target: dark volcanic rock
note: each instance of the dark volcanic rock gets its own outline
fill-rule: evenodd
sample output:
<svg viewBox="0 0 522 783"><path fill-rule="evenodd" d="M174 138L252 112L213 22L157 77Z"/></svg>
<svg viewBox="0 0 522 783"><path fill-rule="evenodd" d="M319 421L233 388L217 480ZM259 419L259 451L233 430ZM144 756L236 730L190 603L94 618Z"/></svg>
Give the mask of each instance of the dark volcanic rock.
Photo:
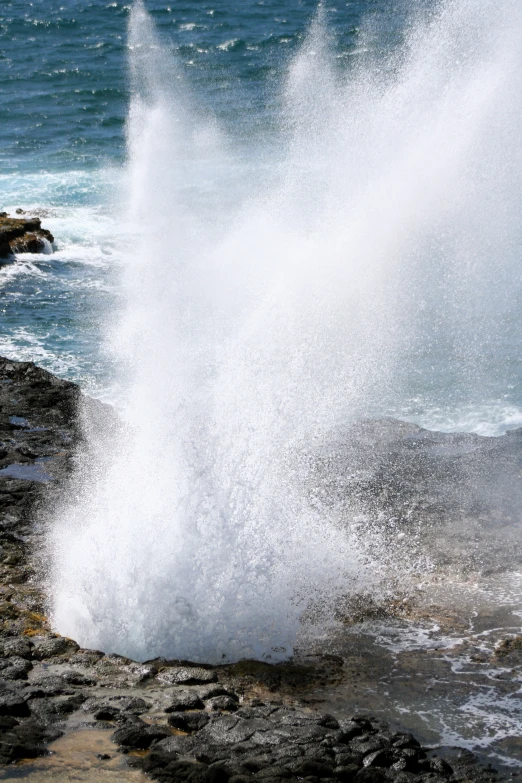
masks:
<svg viewBox="0 0 522 783"><path fill-rule="evenodd" d="M360 752L356 763L350 755L350 763L338 764L342 757L333 750L338 741L339 731L337 721L328 716L298 710L276 709L267 715L265 707L252 706L233 715L191 712L173 713L169 718L170 724L190 735L168 737L156 743L150 743L151 752L143 764L144 770L155 779L168 781L167 772L180 757L209 765L209 769L220 769L226 777L255 775L256 779L269 780L303 779L348 781L355 777L371 782L382 778L384 769L390 768L408 751L393 747L390 741L378 733L378 726L370 724L370 728L379 739L377 752ZM128 725L114 734L114 740L128 746L137 742L143 747L148 742L145 726ZM416 760L399 768L413 771L424 755L420 749L411 750ZM440 765L436 772L443 777L451 776L451 768ZM427 771L433 771L427 759Z"/></svg>
<svg viewBox="0 0 522 783"><path fill-rule="evenodd" d="M110 720L121 714L132 715L140 715L150 708L151 704L137 696L128 693L107 697L101 700L97 697L92 697L85 701L83 708L86 712L90 712L94 713L98 720ZM101 717L99 713L103 713L107 716L111 715L113 717Z"/></svg>
<svg viewBox="0 0 522 783"><path fill-rule="evenodd" d="M204 712L175 712L170 714L169 713L168 721L169 725L179 730L189 733L198 731L206 726L210 719L208 714Z"/></svg>
<svg viewBox="0 0 522 783"><path fill-rule="evenodd" d="M152 743L166 738L172 736L171 731L165 726L151 726L141 721L137 720L127 724L116 731L112 736L113 741L125 748L132 749L148 749Z"/></svg>
<svg viewBox="0 0 522 783"><path fill-rule="evenodd" d="M11 680L16 680L27 679L28 672L34 667L31 662L26 659L15 657L5 659L0 659L0 674L4 679Z"/></svg>
<svg viewBox="0 0 522 783"><path fill-rule="evenodd" d="M39 515L66 483L76 447L83 441L78 412L81 396L78 387L32 365L0 359L0 763L4 764L45 753L47 744L75 725L111 729L113 739L134 766L140 767L153 779L166 782L241 783L255 779L266 782L306 780L310 783L390 783L436 783L452 779L490 783L491 775L470 756L438 758L425 752L410 734L393 734L380 722L362 715L345 721L295 704L296 695L320 683L340 681L344 662L332 655L307 666L291 662L275 665L250 660L219 668L161 659L141 664L115 654L80 649L75 641L52 634L43 613L44 597L35 585L29 548L37 548ZM335 463L337 479L329 497L342 504L348 495L369 504L406 504L419 493L440 512L443 504L454 503L456 495L447 494L455 451L479 471L499 462L513 470L520 460L522 437L516 433L493 444L487 439L451 439L399 422L363 423L342 449L316 463L316 484L325 484L327 472ZM119 425L107 406L83 399L83 409L105 432ZM354 477L348 470L354 443L366 471ZM472 490L464 467L459 475L460 487ZM459 501L463 509L471 503L466 489ZM513 656L518 648L513 641L504 654ZM443 494L437 488L445 480Z"/></svg>
<svg viewBox="0 0 522 783"><path fill-rule="evenodd" d="M30 714L30 708L25 698L18 692L12 692L8 691L6 692L0 693L0 715L4 716L19 717L28 717Z"/></svg>
<svg viewBox="0 0 522 783"><path fill-rule="evenodd" d="M238 710L238 699L230 695L219 695L221 696L216 696L207 700L205 706L209 709L214 711L218 710L232 712Z"/></svg>
<svg viewBox="0 0 522 783"><path fill-rule="evenodd" d="M216 672L211 669L207 669L198 667L189 667L185 666L181 667L175 666L161 670L158 675L158 679L164 682L172 684L184 684L188 685L195 684L202 684L213 683L217 681L217 677Z"/></svg>
<svg viewBox="0 0 522 783"><path fill-rule="evenodd" d="M61 637L48 636L37 640L33 640L34 644L32 652L34 659L43 660L62 655L72 652L76 652L79 648L78 644L72 640Z"/></svg>
<svg viewBox="0 0 522 783"><path fill-rule="evenodd" d="M173 701L165 708L165 712L180 712L186 710L195 710L204 708L204 703L197 692L184 690L175 691Z"/></svg>
<svg viewBox="0 0 522 783"><path fill-rule="evenodd" d="M0 585L4 585L0 594L0 638L0 652L5 658L46 659L72 654L79 649L74 641L55 636L49 636L43 610L43 595L29 582L34 573L28 553L28 544L35 546L39 533L33 524L44 507L56 497L68 478L76 446L81 442L82 434L78 414L80 391L76 384L62 380L29 362L15 362L0 356ZM97 402L85 400L86 411L106 425L109 418L116 420L109 407ZM25 638L18 636L22 632L39 634Z"/></svg>
<svg viewBox="0 0 522 783"><path fill-rule="evenodd" d="M28 252L33 253L46 252L55 239L48 230L41 228L41 220L35 217L31 218L12 218L3 213L0 217L0 258L5 258L15 254Z"/></svg>
<svg viewBox="0 0 522 783"><path fill-rule="evenodd" d="M30 660L32 656L32 644L28 639L19 637L9 638L0 641L0 653L3 653L3 656L7 658L16 657Z"/></svg>
<svg viewBox="0 0 522 783"><path fill-rule="evenodd" d="M34 758L45 753L47 743L58 738L62 733L61 731L44 726L38 723L26 723L26 724L18 726L0 736L0 763L7 764L22 758Z"/></svg>

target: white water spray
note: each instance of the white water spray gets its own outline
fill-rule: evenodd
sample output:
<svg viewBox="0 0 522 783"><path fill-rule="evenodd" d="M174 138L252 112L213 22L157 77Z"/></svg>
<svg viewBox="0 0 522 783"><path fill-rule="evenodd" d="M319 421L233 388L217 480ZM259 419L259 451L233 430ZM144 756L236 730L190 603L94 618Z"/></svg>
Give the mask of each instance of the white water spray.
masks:
<svg viewBox="0 0 522 783"><path fill-rule="evenodd" d="M348 523L329 518L328 505L311 507L306 490L314 455L338 424L383 408L401 382L400 364L424 326L419 294L424 280L436 280L440 323L451 323L450 339L467 348L462 372L478 363L472 334L488 309L492 243L500 248L497 263L506 269L518 229L519 122L520 10L515 0L505 0L505 15L489 0L480 5L463 0L443 4L430 20L416 26L400 57L360 73L338 74L320 15L289 72L282 96L283 136L287 154L271 188L235 200L214 198L212 211L194 193L204 176L218 194L228 161L218 127L197 114L173 59L158 39L141 1L134 4L128 29L133 92L128 125L130 184L129 221L138 225L121 279L127 303L113 336L126 390L125 430L102 437L87 426L88 448L80 463L70 501L60 512L50 535L52 616L55 628L86 646L116 651L140 659L159 655L215 662L250 657L284 658L291 654L302 613L312 601L324 603L370 579L362 564L360 542ZM470 277L474 278L473 308L461 307Z"/></svg>

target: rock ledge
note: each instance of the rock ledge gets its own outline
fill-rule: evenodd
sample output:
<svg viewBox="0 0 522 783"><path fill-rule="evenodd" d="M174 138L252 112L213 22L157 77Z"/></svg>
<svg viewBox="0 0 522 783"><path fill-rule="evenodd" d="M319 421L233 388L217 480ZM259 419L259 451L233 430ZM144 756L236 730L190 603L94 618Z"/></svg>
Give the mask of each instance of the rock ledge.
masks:
<svg viewBox="0 0 522 783"><path fill-rule="evenodd" d="M7 258L20 253L45 253L52 252L52 246L54 238L51 232L41 227L41 221L38 217L16 218L10 216L3 211L0 215L0 258Z"/></svg>

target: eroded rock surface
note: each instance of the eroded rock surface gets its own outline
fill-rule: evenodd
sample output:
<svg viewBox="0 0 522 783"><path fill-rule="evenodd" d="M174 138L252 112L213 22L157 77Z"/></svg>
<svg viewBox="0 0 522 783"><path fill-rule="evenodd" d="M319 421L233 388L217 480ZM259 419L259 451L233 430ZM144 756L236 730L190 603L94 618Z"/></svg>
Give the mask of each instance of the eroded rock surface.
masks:
<svg viewBox="0 0 522 783"><path fill-rule="evenodd" d="M3 211L0 215L0 258L7 258L12 255L27 252L32 253L51 252L54 238L50 231L42 228L40 217L12 217Z"/></svg>
<svg viewBox="0 0 522 783"><path fill-rule="evenodd" d="M227 782L308 780L369 783L459 780L494 781L494 772L479 765L473 754L456 752L450 763L422 747L411 734L391 732L386 724L359 714L343 720L309 708L303 699L311 689L343 679L343 661L331 655L274 665L250 661L216 667L159 659L141 664L107 651L82 650L75 641L52 634L44 614L45 601L31 564L31 548L39 541L41 513L60 492L68 476L82 434L78 416L80 392L76 385L59 379L32 364L0 359L0 764L6 765L46 753L50 743L64 733L93 728L110 732L115 747L152 778L159 781ZM107 421L106 405L85 401L92 418ZM387 492L386 481L373 478L376 493ZM395 424L404 437L410 425ZM348 484L334 491L346 494ZM111 755L101 754L99 764ZM418 427L410 431L418 437Z"/></svg>

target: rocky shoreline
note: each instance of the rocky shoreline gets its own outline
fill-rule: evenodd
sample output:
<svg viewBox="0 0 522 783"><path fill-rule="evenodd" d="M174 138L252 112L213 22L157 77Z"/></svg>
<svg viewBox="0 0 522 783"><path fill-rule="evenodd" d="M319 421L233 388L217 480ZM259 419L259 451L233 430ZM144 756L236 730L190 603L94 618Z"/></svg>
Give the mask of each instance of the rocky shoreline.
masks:
<svg viewBox="0 0 522 783"><path fill-rule="evenodd" d="M487 782L502 779L493 769L482 766L471 752L455 751L449 764L436 749L423 748L410 733L392 731L388 725L370 716L357 714L343 720L310 708L306 696L312 688L342 680L342 660L330 655L275 665L251 661L216 667L159 659L141 664L108 652L80 649L78 643L52 633L45 616L45 597L38 582L35 555L43 532L42 519L68 477L82 435L78 417L79 388L31 364L0 359L0 609L0 762L7 770L48 752L59 737L83 730L106 732L112 739L114 752L100 754L96 761L101 771L119 751L127 758L128 770L139 768L154 780L229 783L296 781L357 783L465 781ZM393 491L377 467L368 427L359 436L368 443L368 466L358 479L360 492L373 480L372 496ZM398 443L401 437L424 438L434 455L445 437L432 440L419 429L398 423L373 425L374 435L387 429L389 442ZM520 436L511 434L505 460L518 464L519 456L513 450ZM100 402L86 401L95 416L107 409ZM407 455L393 463L407 472ZM459 493L462 509L467 508L463 484ZM320 470L326 482L327 458ZM413 488L399 489L411 499ZM484 446L476 440L474 453ZM433 498L434 509L442 499Z"/></svg>
<svg viewBox="0 0 522 783"><path fill-rule="evenodd" d="M40 217L21 217L24 213L21 209L16 211L19 217L13 217L4 212L0 212L0 259L7 259L15 255L23 253L51 253L54 238L49 230L42 228Z"/></svg>

